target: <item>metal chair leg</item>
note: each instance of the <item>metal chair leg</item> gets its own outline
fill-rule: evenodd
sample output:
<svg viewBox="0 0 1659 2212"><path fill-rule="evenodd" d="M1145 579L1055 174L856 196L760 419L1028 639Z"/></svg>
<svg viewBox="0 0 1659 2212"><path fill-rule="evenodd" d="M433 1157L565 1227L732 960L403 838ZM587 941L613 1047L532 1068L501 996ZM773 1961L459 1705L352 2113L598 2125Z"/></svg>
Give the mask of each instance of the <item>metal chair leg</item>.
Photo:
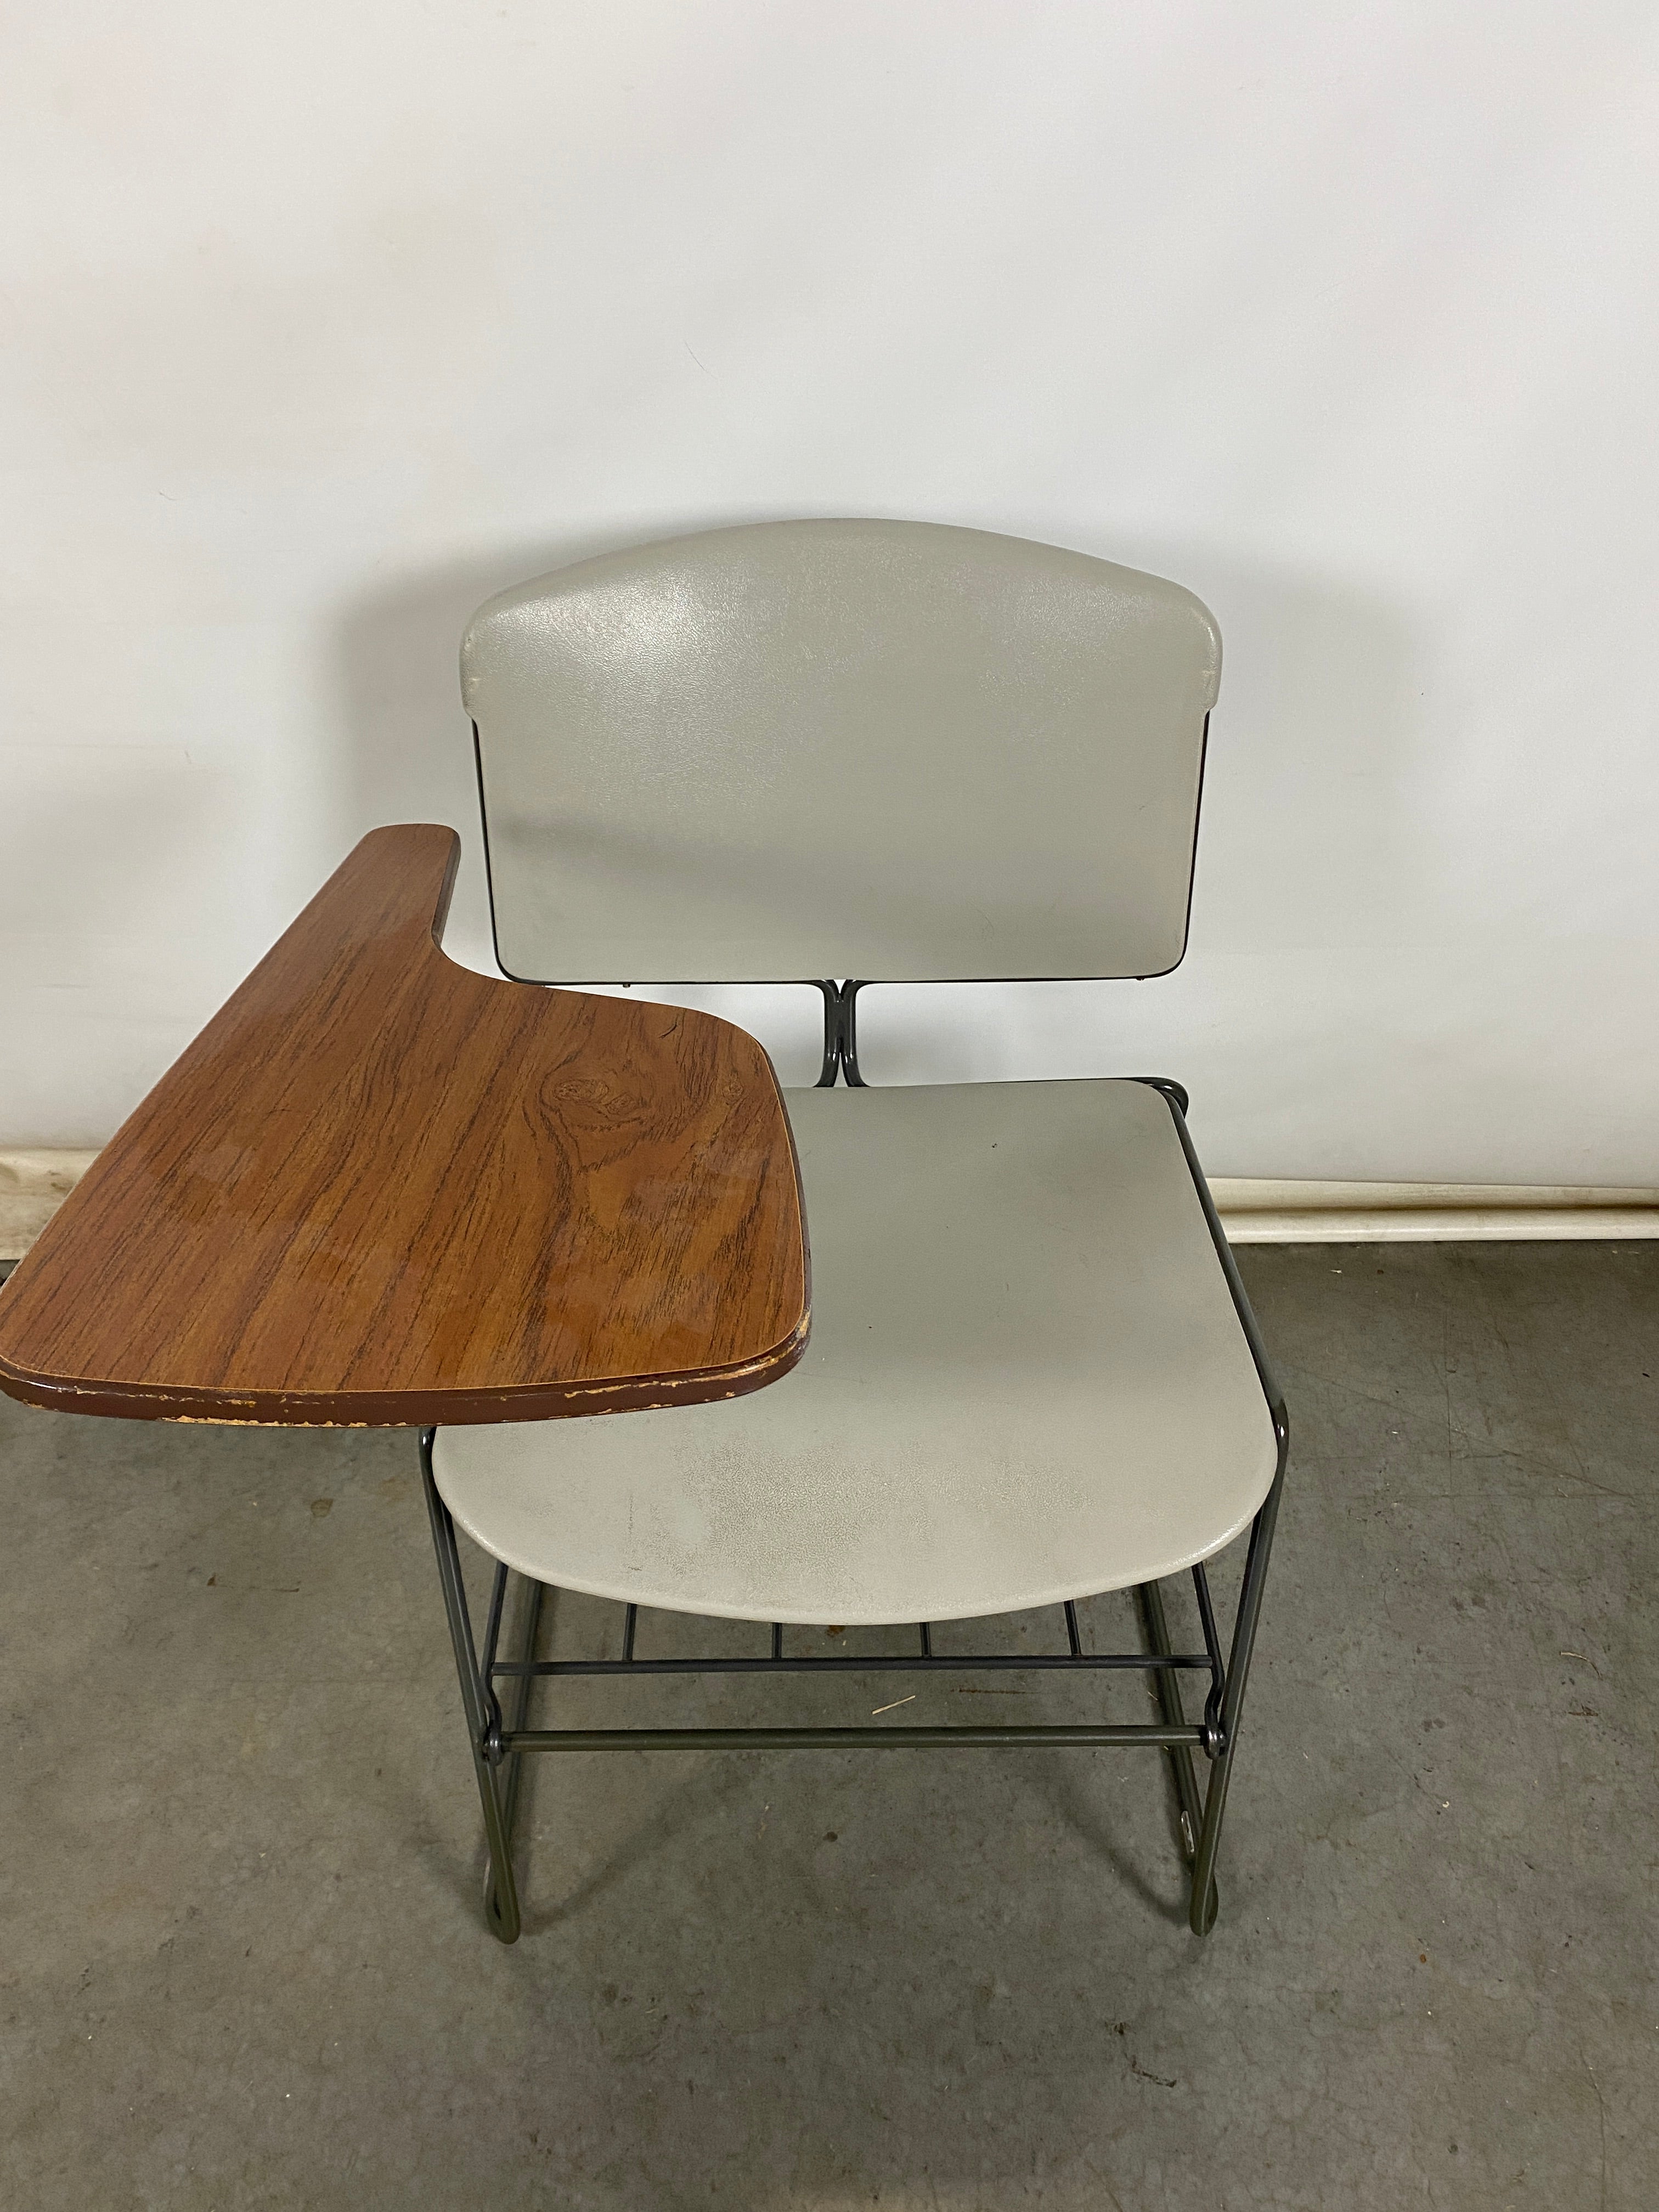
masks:
<svg viewBox="0 0 1659 2212"><path fill-rule="evenodd" d="M1274 1482L1252 1526L1227 1671L1220 1717L1222 1748L1214 1757L1193 1869L1191 1924L1194 1934L1206 1935L1215 1918L1213 1873L1238 1735L1239 1720L1257 1629L1267 1565L1282 1491L1285 1468L1282 1426L1280 1459ZM1200 1912L1200 1899L1203 1897L1209 1910Z"/></svg>
<svg viewBox="0 0 1659 2212"><path fill-rule="evenodd" d="M491 1688L481 1674L474 1643L453 1520L435 1486L431 1462L434 1431L420 1431L420 1455L422 1480L483 1812L489 1862L485 1887L485 1914L491 1932L504 1944L516 1942L520 1929L520 1907L510 1851L510 1811L518 1794L509 1776L505 1797L498 1791L495 1769L500 1761L501 1717Z"/></svg>
<svg viewBox="0 0 1659 2212"><path fill-rule="evenodd" d="M526 1755L520 1752L505 1753L499 1790L506 1846L510 1854ZM532 1579L527 1584L520 1638L514 1656L521 1664L534 1662L545 1585ZM520 1676L513 1684L503 1719L504 1733L510 1735L525 1727L532 1682L529 1676ZM501 1912L492 1861L486 1874L484 1903L486 1916L493 1928L497 1925Z"/></svg>
<svg viewBox="0 0 1659 2212"><path fill-rule="evenodd" d="M1189 1924L1196 1936L1207 1935L1218 1912L1218 1892L1214 1872L1237 1742L1239 1720L1259 1618L1267 1565L1283 1485L1284 1453L1280 1463L1269 1494L1253 1522L1219 1715L1221 1748L1213 1753L1209 1784L1201 1798L1192 1752L1185 1744L1169 1747L1179 1800L1183 1853L1190 1866ZM1139 1587L1152 1650L1166 1656L1172 1651L1161 1589L1155 1583ZM1156 1676L1163 1718L1170 1724L1182 1726L1185 1721L1177 1674L1167 1668Z"/></svg>
<svg viewBox="0 0 1659 2212"><path fill-rule="evenodd" d="M1196 1857L1204 1815L1191 1748L1183 1744L1168 1747L1177 1791L1183 1858L1190 1869ZM1151 1650L1167 1657L1173 1651L1161 1589L1156 1582L1139 1586L1138 1594L1141 1601ZM1172 1669L1161 1669L1154 1675L1162 1716L1166 1723L1178 1728L1186 1724L1178 1674ZM1192 1923L1196 1932L1204 1933L1213 1924L1218 1908L1218 1893L1214 1878L1212 1851L1203 1927L1199 1929L1195 1905Z"/></svg>

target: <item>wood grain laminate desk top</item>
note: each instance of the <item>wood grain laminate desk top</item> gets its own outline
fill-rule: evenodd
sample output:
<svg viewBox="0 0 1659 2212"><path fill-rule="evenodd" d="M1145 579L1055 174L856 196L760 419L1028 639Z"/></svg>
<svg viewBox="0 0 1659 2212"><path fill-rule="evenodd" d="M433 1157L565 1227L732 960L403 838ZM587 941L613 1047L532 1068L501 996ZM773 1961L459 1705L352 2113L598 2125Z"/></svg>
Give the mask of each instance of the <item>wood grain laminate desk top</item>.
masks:
<svg viewBox="0 0 1659 2212"><path fill-rule="evenodd" d="M0 1388L35 1404L93 1413L289 1425L422 1425L575 1415L732 1396L772 1382L801 1356L810 1320L806 1250L793 1137L771 1065L756 1041L726 1022L695 1012L487 979L455 965L437 945L460 848L449 829L406 824L368 836L100 1155L0 1292Z"/></svg>

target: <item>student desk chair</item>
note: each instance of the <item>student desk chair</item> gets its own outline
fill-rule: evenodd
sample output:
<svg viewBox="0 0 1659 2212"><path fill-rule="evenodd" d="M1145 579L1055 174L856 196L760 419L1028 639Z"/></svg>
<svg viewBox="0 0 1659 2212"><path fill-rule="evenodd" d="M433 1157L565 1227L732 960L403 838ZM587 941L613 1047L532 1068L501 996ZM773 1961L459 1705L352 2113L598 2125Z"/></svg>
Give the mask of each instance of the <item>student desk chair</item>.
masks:
<svg viewBox="0 0 1659 2212"><path fill-rule="evenodd" d="M1153 1745L1170 1754L1198 1935L1216 1917L1215 1861L1286 1458L1286 1416L1188 1133L1182 1087L1158 1079L879 1087L859 1071L855 1007L861 982L1161 975L1184 951L1206 736L1220 665L1213 619L1179 587L1085 556L987 533L910 522L764 523L628 550L543 577L489 601L463 641L501 985L454 969L434 945L455 859L453 833L419 827L374 833L110 1145L0 1297L0 1383L35 1402L154 1417L418 1425L422 1477L487 1834L486 1919L510 1943L520 1927L511 1833L524 1754L549 1750ZM526 1725L537 1681L580 1675L1053 1669L1148 1673L1158 1721L1019 1725L577 1729ZM784 1104L759 1046L712 1016L536 985L818 981L826 1015L821 1081ZM635 1655L641 1607L767 1624L770 1648L750 1658L665 1661ZM554 1586L623 1605L620 1660L538 1657L540 1600ZM936 1653L937 1623L1057 1607L1066 1650L1035 1659ZM910 1623L916 1647L882 1660L790 1654L785 1626ZM1076 1602L1120 1588L1139 1593L1145 1650L1085 1651ZM1249 1531L1237 1619L1224 1650L1204 1562ZM1159 1583L1191 1571L1204 1650L1174 1650ZM495 1561L482 1639L473 1633L456 1528ZM1203 1717L1187 1717L1179 1680L1200 1674ZM504 1638L513 1574L525 1582L515 1637Z"/></svg>

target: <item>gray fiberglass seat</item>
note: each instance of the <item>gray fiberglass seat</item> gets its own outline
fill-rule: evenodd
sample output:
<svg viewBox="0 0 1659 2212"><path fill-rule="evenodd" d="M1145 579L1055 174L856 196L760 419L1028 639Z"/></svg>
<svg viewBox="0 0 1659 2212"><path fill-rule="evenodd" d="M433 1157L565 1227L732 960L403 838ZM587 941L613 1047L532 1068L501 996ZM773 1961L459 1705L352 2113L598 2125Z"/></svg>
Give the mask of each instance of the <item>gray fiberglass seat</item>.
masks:
<svg viewBox="0 0 1659 2212"><path fill-rule="evenodd" d="M445 1429L437 1437L436 1480L457 1520L489 1553L540 1581L651 1607L793 1624L901 1623L987 1616L1150 1582L1207 1558L1246 1528L1273 1482L1277 1449L1272 1418L1164 1094L1137 1082L1052 1082L791 1092L811 1254L813 1327L805 1355L789 1376L742 1399L605 1419Z"/></svg>
<svg viewBox="0 0 1659 2212"><path fill-rule="evenodd" d="M1219 678L1219 635L1206 608L1177 586L1073 552L982 532L907 522L783 522L713 532L594 559L501 594L475 617L463 645L463 690L476 727L497 945L504 969L525 981L598 983L1154 976L1184 951L1207 719ZM827 984L826 1083L790 1095L813 1268L811 1340L793 1372L755 1395L690 1408L438 1431L428 1453L434 1515L531 1579L643 1606L781 1624L928 1623L1064 1603L1073 1654L1081 1650L1073 1600L1131 1585L1146 1593L1153 1651L1170 1651L1157 1580L1202 1562L1254 1523L1251 1571L1226 1680L1199 1569L1212 1697L1203 1729L1184 1723L1168 1656L1153 1667L1194 1846L1194 1742L1221 1763L1194 1880L1194 1926L1213 1915L1210 1863L1284 1458L1284 1418L1187 1135L1180 1087L1130 1079L889 1088L865 1085L851 1042L852 991ZM487 1711L502 1584L498 1577L480 1711ZM501 1928L503 1850L491 1911ZM1067 1741L1127 1741L1109 1727Z"/></svg>

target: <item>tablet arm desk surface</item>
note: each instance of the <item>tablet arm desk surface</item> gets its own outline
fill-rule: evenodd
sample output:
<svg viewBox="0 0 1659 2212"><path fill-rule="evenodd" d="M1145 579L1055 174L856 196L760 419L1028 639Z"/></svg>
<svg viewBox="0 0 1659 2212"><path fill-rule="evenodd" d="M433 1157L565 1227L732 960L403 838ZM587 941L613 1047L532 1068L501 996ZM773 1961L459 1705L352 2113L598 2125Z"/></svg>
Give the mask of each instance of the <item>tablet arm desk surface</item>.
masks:
<svg viewBox="0 0 1659 2212"><path fill-rule="evenodd" d="M793 1138L773 1069L761 1046L732 1024L698 1012L484 978L449 961L438 945L460 850L453 830L421 824L382 828L367 836L105 1148L0 1292L0 1389L46 1407L106 1415L295 1425L414 1425L538 1419L709 1401L755 1389L787 1371L804 1352L811 1313L805 1237Z"/></svg>

